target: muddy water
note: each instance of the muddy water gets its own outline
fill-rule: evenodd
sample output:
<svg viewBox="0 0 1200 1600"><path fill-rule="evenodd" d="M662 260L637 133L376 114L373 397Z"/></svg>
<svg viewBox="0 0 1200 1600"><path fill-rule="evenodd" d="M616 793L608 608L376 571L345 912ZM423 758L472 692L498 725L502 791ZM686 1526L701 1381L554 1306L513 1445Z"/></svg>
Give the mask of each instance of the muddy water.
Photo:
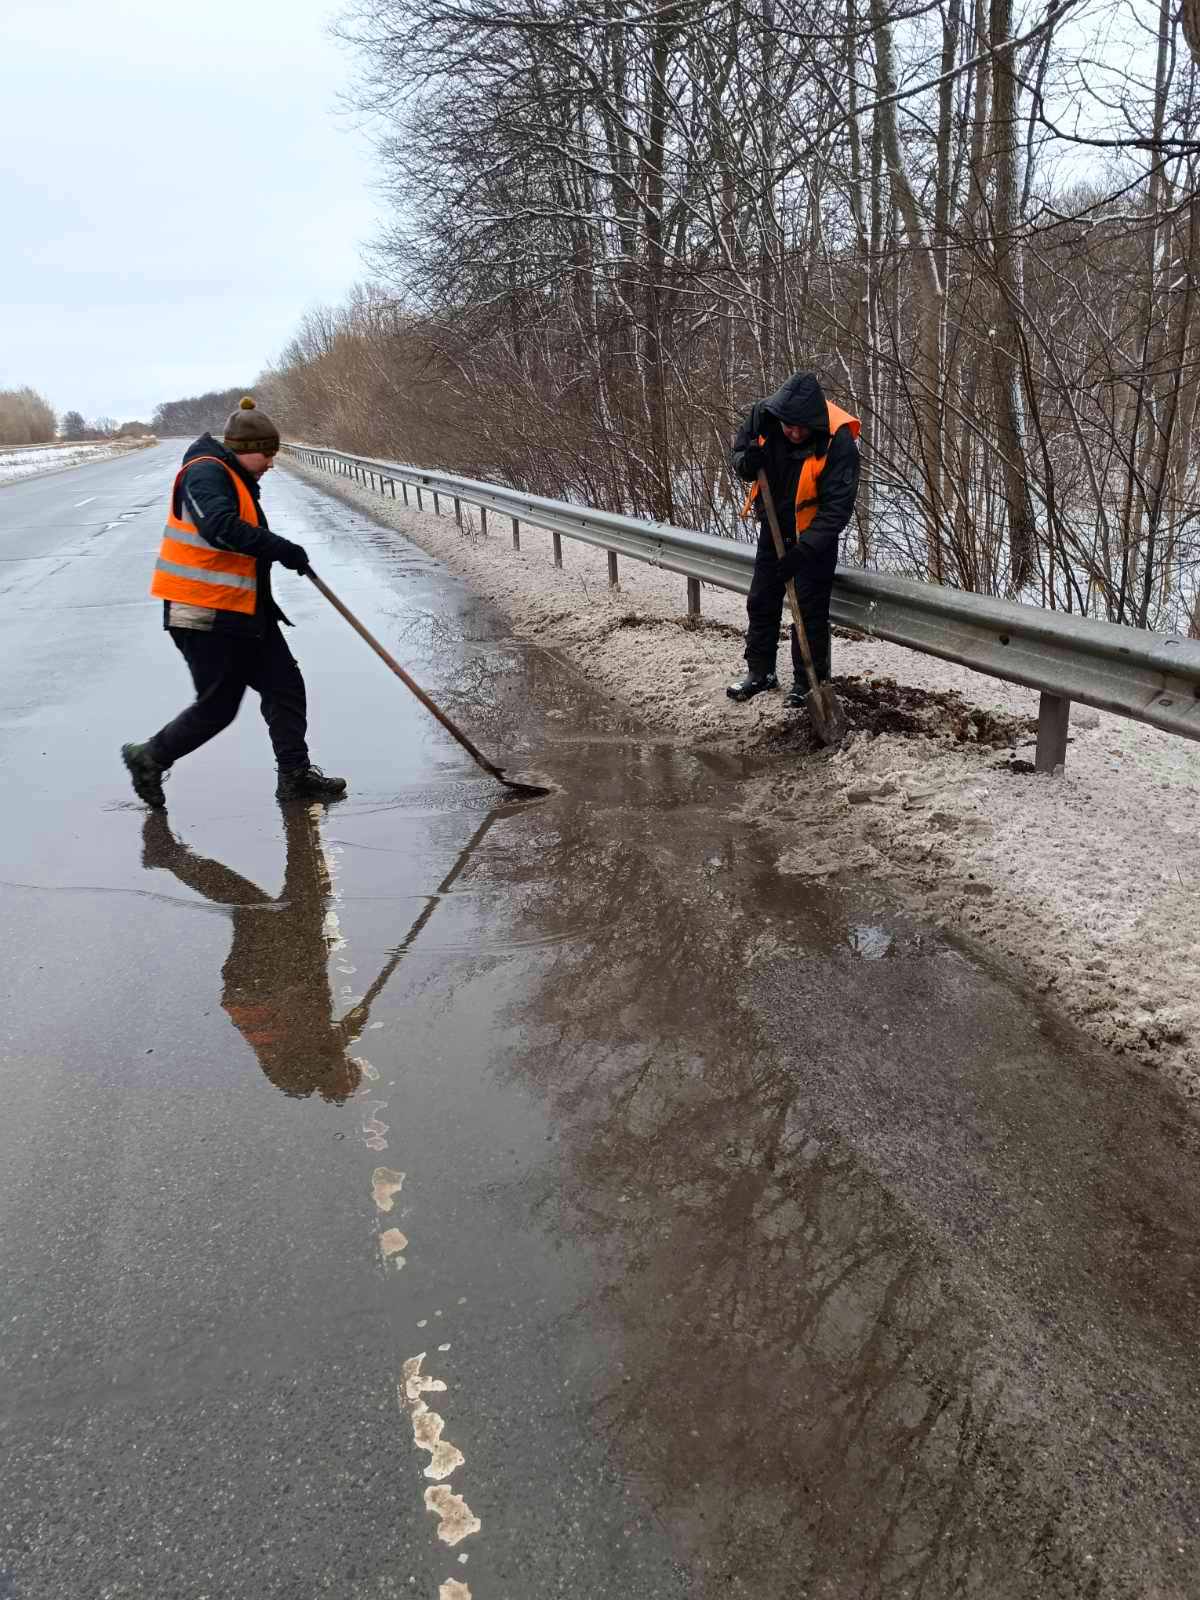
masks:
<svg viewBox="0 0 1200 1600"><path fill-rule="evenodd" d="M10 619L3 867L9 918L0 1176L6 1299L1 1587L16 1596L437 1596L505 1597L1108 1596L1197 1593L1196 1138L1179 1107L861 882L798 883L775 870L785 839L740 812L743 765L651 737L549 653L517 641L426 558L313 490L283 480L274 517L492 755L556 784L549 801L513 805L435 733L343 625L299 591L297 645L314 691L318 757L351 771L351 800L327 811L271 807L259 731L249 717L172 778L168 819L147 819L120 791L79 785L129 722L169 711L126 625L99 609L87 684L75 681L80 640L22 612ZM68 712L73 742L46 738L46 696Z"/></svg>
<svg viewBox="0 0 1200 1600"><path fill-rule="evenodd" d="M516 1180L537 1242L571 1267L541 1301L574 1399L560 1426L592 1430L644 1506L636 1526L663 1538L692 1595L1190 1593L1196 1578L1197 1138L1168 1093L1109 1059L934 932L897 913L869 883L800 884L776 872L779 850L798 841L752 825L734 807L746 766L648 736L616 706L600 702L551 652L494 639L495 621L469 604L430 627L466 654L450 701L490 742L558 785L550 802L489 813L454 873L475 912L458 940L430 921L422 953L521 974L517 997L497 1000L489 1041L490 1073L535 1097L548 1150ZM492 1533L496 1559L525 1545L519 1515ZM593 1549L580 1592L612 1592L604 1557Z"/></svg>
<svg viewBox="0 0 1200 1600"><path fill-rule="evenodd" d="M594 1281L569 1321L597 1421L668 1531L696 1594L1189 1594L1196 1584L1197 1137L1169 1094L1115 1064L932 932L893 912L868 883L803 888L774 871L782 839L730 816L739 770L667 747L588 739L578 708L566 706L571 741L549 745L564 793L512 827L543 872L518 921L518 937L553 936L530 998L509 1011L511 1073L546 1100L560 1157L554 1236L590 1251Z"/></svg>

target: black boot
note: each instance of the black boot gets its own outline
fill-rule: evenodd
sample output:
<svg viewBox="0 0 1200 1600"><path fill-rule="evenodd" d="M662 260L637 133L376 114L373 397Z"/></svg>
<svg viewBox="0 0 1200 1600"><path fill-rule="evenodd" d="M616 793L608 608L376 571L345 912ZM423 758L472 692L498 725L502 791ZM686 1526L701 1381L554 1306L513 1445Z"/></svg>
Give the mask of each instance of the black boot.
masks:
<svg viewBox="0 0 1200 1600"><path fill-rule="evenodd" d="M162 785L168 771L152 755L147 744L128 743L121 747L121 756L130 774L134 790L138 797L148 805L157 809L165 808L165 797Z"/></svg>
<svg viewBox="0 0 1200 1600"><path fill-rule="evenodd" d="M808 684L806 679L794 678L791 688L784 698L785 707L803 709L806 705L809 692Z"/></svg>
<svg viewBox="0 0 1200 1600"><path fill-rule="evenodd" d="M334 800L343 797L348 784L344 778L327 776L314 764L296 768L279 770L276 798L281 801L317 799L322 800Z"/></svg>
<svg viewBox="0 0 1200 1600"><path fill-rule="evenodd" d="M771 670L765 672L749 669L742 679L728 686L726 692L728 697L737 702L745 702L762 692L778 688L778 681L775 671Z"/></svg>

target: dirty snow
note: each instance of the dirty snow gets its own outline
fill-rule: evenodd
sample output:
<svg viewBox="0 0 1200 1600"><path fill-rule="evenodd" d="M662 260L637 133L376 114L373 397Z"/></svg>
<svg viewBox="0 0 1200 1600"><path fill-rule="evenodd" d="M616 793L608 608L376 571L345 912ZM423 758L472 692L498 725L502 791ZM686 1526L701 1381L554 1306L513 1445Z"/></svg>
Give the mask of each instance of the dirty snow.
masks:
<svg viewBox="0 0 1200 1600"><path fill-rule="evenodd" d="M745 815L780 825L780 871L810 877L860 870L889 885L899 902L979 946L1002 965L1033 983L1096 1039L1158 1069L1189 1097L1200 1099L1200 1010L1194 984L1200 965L1200 745L1089 708L1074 707L1066 774L1059 779L1030 775L1038 694L884 642L837 638L833 661L854 730L842 752L815 752L801 716L783 710L780 695L764 695L741 707L727 700L723 687L742 670L743 597L704 587L702 624L688 626L684 578L621 559L619 592L608 591L605 552L564 539L564 568L554 569L549 534L522 525L520 553L512 551L508 519L490 518L488 537L480 537L478 511L465 512L462 534L451 515L422 514L316 470L295 468L362 507L441 559L506 612L518 634L535 636L577 662L597 686L685 744L733 748L761 755L742 793ZM781 676L791 669L782 644Z"/></svg>
<svg viewBox="0 0 1200 1600"><path fill-rule="evenodd" d="M124 441L116 442L81 443L61 446L33 447L26 449L0 450L0 485L28 477L109 458L140 446L144 441Z"/></svg>

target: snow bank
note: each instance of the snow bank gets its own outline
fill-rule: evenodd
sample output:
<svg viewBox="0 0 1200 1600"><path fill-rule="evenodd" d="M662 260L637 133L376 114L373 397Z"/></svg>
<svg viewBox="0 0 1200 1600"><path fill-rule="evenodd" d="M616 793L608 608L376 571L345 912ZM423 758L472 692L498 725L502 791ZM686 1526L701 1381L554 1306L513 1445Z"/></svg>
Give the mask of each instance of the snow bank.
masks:
<svg viewBox="0 0 1200 1600"><path fill-rule="evenodd" d="M423 515L316 470L297 468L435 554L502 609L517 631L563 650L603 689L685 743L731 746L756 755L741 799L746 816L779 824L781 871L811 877L859 870L887 883L901 903L980 946L998 963L1033 983L1100 1041L1159 1069L1189 1097L1200 1099L1200 1010L1195 993L1200 961L1200 745L1086 708L1074 707L1066 776L1059 780L1031 775L1037 694L886 643L837 638L833 660L854 729L844 750L832 755L815 750L801 715L785 711L777 694L738 707L724 696L724 685L741 672L742 597L705 587L700 625L686 618L685 579L622 559L619 594L608 591L605 553L564 539L564 569L553 568L549 534L522 526L522 551L513 552L507 519L482 538L475 512L460 535L452 516Z"/></svg>
<svg viewBox="0 0 1200 1600"><path fill-rule="evenodd" d="M123 440L119 442L80 443L60 446L35 447L0 451L0 484L122 454L149 441L135 441Z"/></svg>

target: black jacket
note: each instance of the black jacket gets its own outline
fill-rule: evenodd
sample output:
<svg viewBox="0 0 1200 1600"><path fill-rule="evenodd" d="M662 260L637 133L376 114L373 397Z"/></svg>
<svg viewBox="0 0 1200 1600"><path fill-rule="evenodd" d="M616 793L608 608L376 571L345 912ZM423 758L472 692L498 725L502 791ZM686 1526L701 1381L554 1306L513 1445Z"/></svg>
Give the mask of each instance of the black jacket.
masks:
<svg viewBox="0 0 1200 1600"><path fill-rule="evenodd" d="M732 455L733 469L745 481L754 481L757 469L745 466L745 450L762 435L766 441L766 471L786 547L795 542L795 496L804 461L812 456L826 456L826 463L818 482L818 505L815 517L804 532L791 567L797 571L800 560L811 559L830 565L836 562L840 535L853 515L859 479L859 451L851 430L845 424L830 438L827 402L815 374L804 372L793 374L771 397L755 404L736 434ZM780 422L811 428L810 438L797 447L790 444L780 430ZM765 511L760 500L754 506L761 526L765 520Z"/></svg>
<svg viewBox="0 0 1200 1600"><path fill-rule="evenodd" d="M196 525L204 538L215 547L256 557L257 608L253 615L218 610L214 615L213 631L261 637L269 623L288 620L271 597L270 566L291 544L270 531L260 503L259 482L243 468L237 454L207 433L195 441L183 455L184 464L200 456L214 456L228 465L250 492L258 512L258 526L241 520L237 491L224 466L205 461L189 469L182 478L172 508L175 514ZM171 601L164 601L164 627L171 627Z"/></svg>

